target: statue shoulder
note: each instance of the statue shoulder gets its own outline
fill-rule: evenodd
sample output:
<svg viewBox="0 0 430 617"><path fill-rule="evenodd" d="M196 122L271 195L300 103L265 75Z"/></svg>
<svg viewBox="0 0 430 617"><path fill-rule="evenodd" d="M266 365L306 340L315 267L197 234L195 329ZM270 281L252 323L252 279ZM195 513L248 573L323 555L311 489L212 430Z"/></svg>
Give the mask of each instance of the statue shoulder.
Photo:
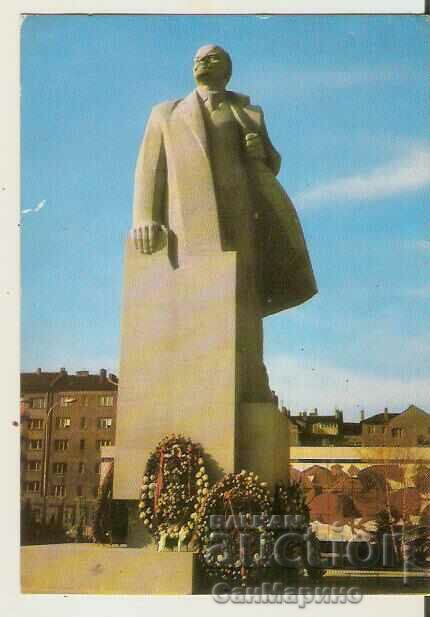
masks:
<svg viewBox="0 0 430 617"><path fill-rule="evenodd" d="M160 117L164 118L168 117L176 106L180 101L182 99L176 99L174 100L170 100L161 102L157 104L153 107L151 111L151 115Z"/></svg>

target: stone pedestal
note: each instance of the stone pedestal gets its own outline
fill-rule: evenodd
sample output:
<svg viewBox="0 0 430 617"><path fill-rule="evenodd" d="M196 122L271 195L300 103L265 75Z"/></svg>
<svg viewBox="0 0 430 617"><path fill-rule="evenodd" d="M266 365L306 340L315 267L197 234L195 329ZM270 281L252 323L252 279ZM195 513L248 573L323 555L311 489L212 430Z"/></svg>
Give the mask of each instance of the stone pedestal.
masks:
<svg viewBox="0 0 430 617"><path fill-rule="evenodd" d="M130 240L126 241L121 336L121 352L116 437L116 446L103 449L102 456L114 458L114 480L113 495L115 499L138 500L141 480L149 454L166 434L181 433L202 445L209 460L208 467L212 478L217 479L224 473L246 469L253 471L270 484L287 477L288 449L288 421L273 403L243 403L240 399L240 353L236 344L236 337L244 311L238 311L238 290L236 272L236 252L226 252L188 257L179 268L172 265L168 246L149 257L139 253ZM129 541L136 546L146 543L136 524L131 523Z"/></svg>

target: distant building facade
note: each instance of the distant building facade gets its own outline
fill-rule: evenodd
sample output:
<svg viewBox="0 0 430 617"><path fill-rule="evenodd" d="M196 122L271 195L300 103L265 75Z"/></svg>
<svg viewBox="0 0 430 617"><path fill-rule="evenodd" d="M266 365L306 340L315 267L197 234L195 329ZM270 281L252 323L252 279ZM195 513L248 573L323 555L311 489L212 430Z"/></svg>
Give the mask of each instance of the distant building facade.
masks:
<svg viewBox="0 0 430 617"><path fill-rule="evenodd" d="M362 425L362 443L366 446L398 446L409 447L430 446L430 414L419 408L414 405L410 405L407 409L400 413L389 413L387 407L383 412L363 420Z"/></svg>
<svg viewBox="0 0 430 617"><path fill-rule="evenodd" d="M294 416L284 408L284 412L288 416L290 428L290 446L313 446L317 447L326 446L382 446L417 447L430 445L430 414L414 405L410 405L407 409L399 413L390 413L387 408L382 412L365 419L363 410L359 422L344 422L342 411L336 409L333 415L320 415L317 409L311 412L302 412Z"/></svg>
<svg viewBox="0 0 430 617"><path fill-rule="evenodd" d="M342 410L335 410L334 415L319 415L317 408L310 412L302 412L296 416L287 413L290 423L291 445L315 446L344 445L360 445L360 440L361 428L360 423L348 422L344 422Z"/></svg>
<svg viewBox="0 0 430 617"><path fill-rule="evenodd" d="M64 368L57 372L44 372L38 369L35 373L21 373L21 498L23 503L30 503L35 520L50 522L61 522L66 528L81 522L85 526L90 526L99 491L101 459L100 450L102 446L114 444L118 381L116 377L102 369L99 374L91 374L86 370L69 375Z"/></svg>

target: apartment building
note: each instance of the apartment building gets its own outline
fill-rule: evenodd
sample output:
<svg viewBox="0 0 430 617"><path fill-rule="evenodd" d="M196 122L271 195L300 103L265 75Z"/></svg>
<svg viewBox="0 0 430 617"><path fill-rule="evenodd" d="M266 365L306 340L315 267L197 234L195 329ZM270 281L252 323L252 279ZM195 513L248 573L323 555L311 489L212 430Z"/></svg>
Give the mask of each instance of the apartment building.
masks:
<svg viewBox="0 0 430 617"><path fill-rule="evenodd" d="M21 498L23 503L30 503L35 519L43 522L61 521L66 528L80 522L90 526L99 490L101 456L100 447L114 444L118 380L115 375L109 374L103 369L96 375L83 370L70 375L63 367L59 372L45 372L40 369L33 373L21 373Z"/></svg>

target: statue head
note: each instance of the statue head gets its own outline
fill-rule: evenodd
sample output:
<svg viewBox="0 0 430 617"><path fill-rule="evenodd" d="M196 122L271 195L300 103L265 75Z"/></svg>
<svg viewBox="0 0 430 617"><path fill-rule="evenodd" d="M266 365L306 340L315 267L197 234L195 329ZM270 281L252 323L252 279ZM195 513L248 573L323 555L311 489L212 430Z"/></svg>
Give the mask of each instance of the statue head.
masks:
<svg viewBox="0 0 430 617"><path fill-rule="evenodd" d="M223 89L230 79L232 72L232 62L228 53L222 48L216 45L209 44L198 49L193 60L193 75L197 84L206 86L212 89Z"/></svg>

